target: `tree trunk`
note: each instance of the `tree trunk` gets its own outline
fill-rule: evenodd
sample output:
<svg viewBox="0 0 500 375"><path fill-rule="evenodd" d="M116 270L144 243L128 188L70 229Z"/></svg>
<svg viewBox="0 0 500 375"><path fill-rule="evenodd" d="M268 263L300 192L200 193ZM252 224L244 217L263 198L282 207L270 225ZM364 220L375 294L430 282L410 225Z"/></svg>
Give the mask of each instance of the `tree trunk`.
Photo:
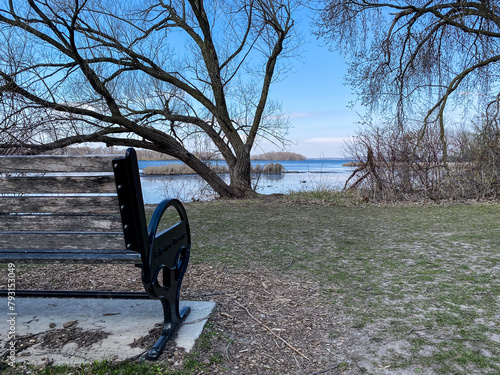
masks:
<svg viewBox="0 0 500 375"><path fill-rule="evenodd" d="M168 153L176 157L190 167L213 188L216 193L222 198L240 198L251 197L256 194L252 189L250 176L251 168L250 153L247 146L243 146L239 153L237 158L233 158L227 162L230 172L230 186L220 177L206 164L189 152L179 152L175 153L170 152Z"/></svg>
<svg viewBox="0 0 500 375"><path fill-rule="evenodd" d="M230 186L236 193L239 198L251 197L255 196L255 192L252 188L251 183L251 166L250 151L247 145L243 145L241 149L237 151L237 156L229 166L230 174Z"/></svg>
<svg viewBox="0 0 500 375"><path fill-rule="evenodd" d="M182 157L176 156L177 157L196 172L204 181L208 183L211 188L222 198L236 198L240 197L238 190L233 187L232 185L230 186L220 177L206 164L199 159L191 153L185 153Z"/></svg>

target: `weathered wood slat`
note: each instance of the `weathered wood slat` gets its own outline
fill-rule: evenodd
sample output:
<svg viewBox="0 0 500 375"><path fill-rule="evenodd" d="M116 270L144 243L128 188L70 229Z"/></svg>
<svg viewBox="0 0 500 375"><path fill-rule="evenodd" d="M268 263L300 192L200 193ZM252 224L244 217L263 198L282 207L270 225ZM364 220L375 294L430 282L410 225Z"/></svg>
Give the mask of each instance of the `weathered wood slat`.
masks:
<svg viewBox="0 0 500 375"><path fill-rule="evenodd" d="M140 255L137 253L125 251L101 250L73 251L75 250L68 251L61 249L50 249L42 251L31 249L0 249L0 259L7 261L21 261L44 262L52 262L56 261L70 263L96 263L100 262L113 263L123 263L140 262Z"/></svg>
<svg viewBox="0 0 500 375"><path fill-rule="evenodd" d="M112 159L117 156L64 156L38 155L36 156L0 156L0 173L31 173L54 172L112 172Z"/></svg>
<svg viewBox="0 0 500 375"><path fill-rule="evenodd" d="M84 216L80 215L74 216L48 215L0 215L0 229L3 231L73 231L110 232L118 232L122 230L120 215L88 215Z"/></svg>
<svg viewBox="0 0 500 375"><path fill-rule="evenodd" d="M17 196L15 197L0 197L0 214L13 213L44 213L67 214L84 214L89 213L99 215L114 214L119 212L118 204L118 200L116 196L91 196L75 197L69 196L65 197L43 196L36 197L28 196Z"/></svg>
<svg viewBox="0 0 500 375"><path fill-rule="evenodd" d="M125 243L122 233L114 232L90 233L92 232L30 232L13 231L9 232L0 232L0 248L22 249L28 247L35 249L49 249L53 248L69 250L92 249L100 249L125 250Z"/></svg>
<svg viewBox="0 0 500 375"><path fill-rule="evenodd" d="M64 194L87 193L116 193L116 187L113 176L82 176L78 177L72 176L34 177L35 176L23 177L12 177L0 178L0 193L9 194L38 194L57 193Z"/></svg>
<svg viewBox="0 0 500 375"><path fill-rule="evenodd" d="M53 262L51 261L92 263L99 262L140 262L139 254L126 250L122 231L112 165L112 159L117 156L43 156L0 156L0 194L12 194L16 196L0 196L0 261L4 262L16 260Z"/></svg>

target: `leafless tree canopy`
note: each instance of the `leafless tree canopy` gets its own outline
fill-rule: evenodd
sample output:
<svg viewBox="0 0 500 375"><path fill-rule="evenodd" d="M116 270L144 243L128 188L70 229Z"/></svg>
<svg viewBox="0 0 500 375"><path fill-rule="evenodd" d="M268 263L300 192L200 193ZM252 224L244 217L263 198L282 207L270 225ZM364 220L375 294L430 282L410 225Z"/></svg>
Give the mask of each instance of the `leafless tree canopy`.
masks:
<svg viewBox="0 0 500 375"><path fill-rule="evenodd" d="M260 137L283 140L287 130L279 105L268 99L270 84L287 68L280 60L295 53L296 41L293 36L293 13L295 6L289 1L261 0L154 0L132 1L90 0L0 0L0 104L2 108L0 144L6 150L18 147L37 152L83 142L98 141L108 144L141 147L166 153L183 161L196 171L222 196L238 196L250 193L250 151ZM192 146L202 138L221 153L231 170L231 187L227 185L205 165L192 155Z"/></svg>
<svg viewBox="0 0 500 375"><path fill-rule="evenodd" d="M498 2L488 1L373 1L323 0L324 7L317 23L317 33L345 54L350 68L347 79L360 101L369 111L362 127L347 145L346 149L350 156L358 161L357 168L344 188L365 188L373 199L497 199L500 193L499 158L500 153L498 120L500 91L500 8ZM468 128L457 130L455 123L466 119Z"/></svg>
<svg viewBox="0 0 500 375"><path fill-rule="evenodd" d="M497 1L399 1L359 1L327 0L317 26L318 34L324 37L346 54L350 67L348 79L362 103L371 110L390 116L398 126L410 123L418 123L423 132L429 124L437 124L440 129L442 141L444 141L445 118L448 113L457 111L456 105L471 104L484 110L489 103L497 102L500 91L498 77L500 70L500 7Z"/></svg>

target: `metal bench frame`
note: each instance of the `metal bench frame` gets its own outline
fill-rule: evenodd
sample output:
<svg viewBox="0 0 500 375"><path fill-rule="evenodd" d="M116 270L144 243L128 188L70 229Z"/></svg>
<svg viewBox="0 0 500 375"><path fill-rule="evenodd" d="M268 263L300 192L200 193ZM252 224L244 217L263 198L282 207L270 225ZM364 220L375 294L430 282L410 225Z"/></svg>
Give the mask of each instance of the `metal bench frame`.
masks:
<svg viewBox="0 0 500 375"><path fill-rule="evenodd" d="M163 347L175 329L187 316L191 310L188 306L179 311L179 299L182 280L187 268L191 246L191 239L188 218L185 210L181 202L175 199L165 199L155 209L147 228L136 154L134 149L128 149L125 157L113 160L113 166L117 188L125 240L127 249L135 251L141 254L142 264L142 279L146 292L151 298L160 300L163 306L164 316L163 330L161 336L146 357L150 359L156 359L161 353ZM163 215L169 207L175 207L181 221L171 227L158 233L158 229ZM161 271L162 274L163 286L159 281Z"/></svg>

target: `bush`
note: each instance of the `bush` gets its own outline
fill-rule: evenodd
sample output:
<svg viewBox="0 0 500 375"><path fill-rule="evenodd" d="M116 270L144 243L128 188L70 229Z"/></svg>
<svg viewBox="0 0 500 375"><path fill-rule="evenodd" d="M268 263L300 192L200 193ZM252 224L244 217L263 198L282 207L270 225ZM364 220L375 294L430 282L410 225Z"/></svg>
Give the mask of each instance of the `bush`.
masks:
<svg viewBox="0 0 500 375"><path fill-rule="evenodd" d="M473 130L449 131L442 140L438 129L430 128L423 134L418 130L405 130L388 126L377 127L369 125L348 144L346 149L350 157L355 160L357 167L345 184L344 189L362 189L368 191L372 200L413 200L424 199L439 200L450 199L469 200L498 199L500 190L500 133L497 126L485 123Z"/></svg>
<svg viewBox="0 0 500 375"><path fill-rule="evenodd" d="M285 171L285 170L284 166L278 163L271 163L264 165L264 167L262 168L262 172L268 174L280 174Z"/></svg>

